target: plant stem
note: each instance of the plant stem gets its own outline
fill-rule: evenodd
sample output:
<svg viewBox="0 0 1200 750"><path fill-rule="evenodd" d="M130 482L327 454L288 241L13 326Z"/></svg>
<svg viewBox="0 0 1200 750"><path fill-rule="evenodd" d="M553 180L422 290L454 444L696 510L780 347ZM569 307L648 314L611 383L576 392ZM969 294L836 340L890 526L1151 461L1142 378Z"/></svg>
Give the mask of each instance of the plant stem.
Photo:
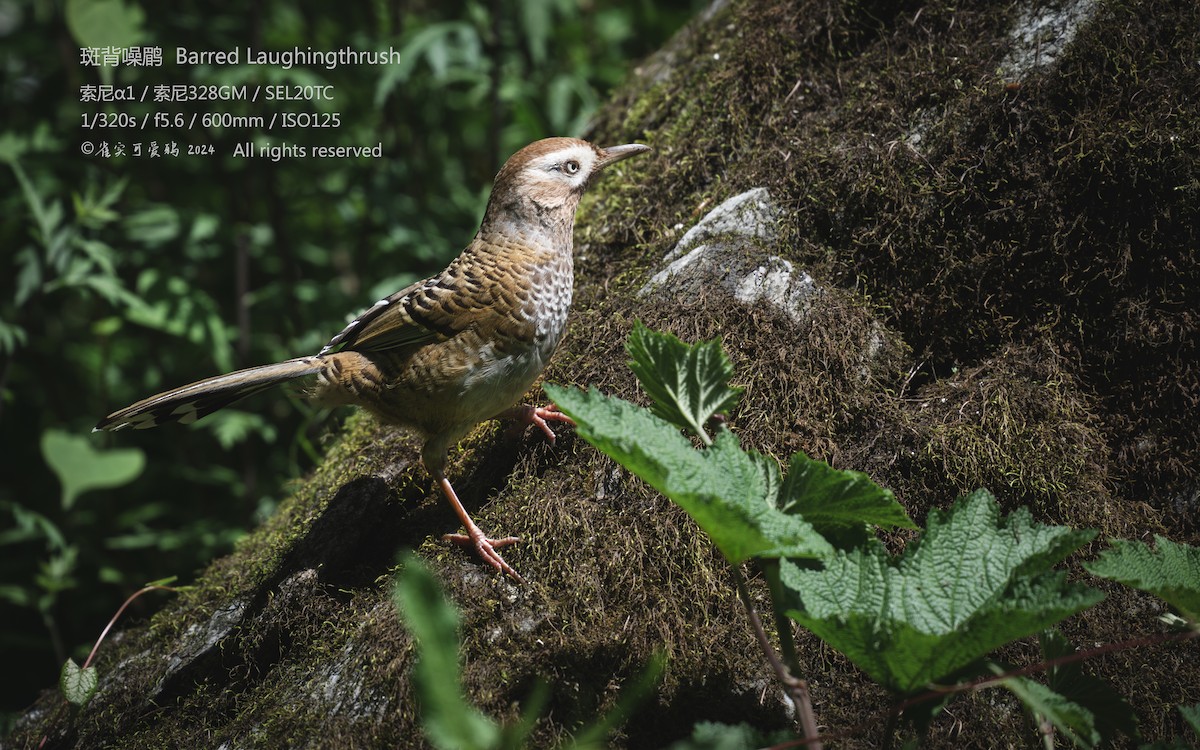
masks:
<svg viewBox="0 0 1200 750"><path fill-rule="evenodd" d="M129 596L113 616L101 633L84 663L80 669L87 669L90 665L96 654L101 644L109 632L126 608L136 599L142 595L151 591L160 590L175 592L176 588L160 585L148 585Z"/></svg>
<svg viewBox="0 0 1200 750"><path fill-rule="evenodd" d="M142 595L151 591L159 590L175 592L178 588L156 584L152 584L144 587L128 597L106 625L83 664L81 670L88 669L101 644L109 632L126 608L135 600ZM45 733L42 737L38 745L39 750L45 746L49 738L49 734ZM51 721L46 724L49 725L56 721L64 703L60 703Z"/></svg>
<svg viewBox="0 0 1200 750"><path fill-rule="evenodd" d="M745 608L760 645L768 661L799 712L806 744L814 750L823 750L806 680L794 677L773 646L751 601L746 583L739 566L733 564L732 568L735 585L739 596Z"/></svg>
<svg viewBox="0 0 1200 750"><path fill-rule="evenodd" d="M783 589L780 580L780 570L779 561L775 559L761 559L757 560L767 582L773 605L773 611L783 658L790 671L795 674L800 672L793 631L794 626L791 620L782 611L780 604L783 600Z"/></svg>

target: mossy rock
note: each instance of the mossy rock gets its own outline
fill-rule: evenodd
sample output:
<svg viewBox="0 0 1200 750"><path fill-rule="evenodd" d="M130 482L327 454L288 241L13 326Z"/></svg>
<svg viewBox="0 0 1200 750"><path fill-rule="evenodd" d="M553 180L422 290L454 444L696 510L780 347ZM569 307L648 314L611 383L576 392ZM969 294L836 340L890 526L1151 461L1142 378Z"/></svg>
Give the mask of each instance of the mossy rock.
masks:
<svg viewBox="0 0 1200 750"><path fill-rule="evenodd" d="M984 483L1009 507L1028 504L1041 518L1135 538L1154 532L1197 544L1200 263L1200 6L1193 2L908 3L717 2L639 71L598 117L588 137L603 143L642 140L656 151L613 170L584 201L577 230L577 299L568 336L545 377L640 399L621 346L635 318L689 340L721 335L747 394L729 421L744 443L779 458L800 449L842 468L862 469L893 490L915 518ZM538 746L554 746L606 707L655 652L668 655L666 675L654 699L617 731L613 747L664 747L703 719L787 729L793 721L750 632L723 562L685 515L563 429L554 447L533 431L514 441L497 425L482 425L451 455L450 475L482 528L524 539L505 556L529 581L517 586L439 539L457 524L420 467L413 441L360 415L351 419L321 466L268 521L150 620L110 638L100 653L101 688L87 708L71 713L49 691L20 723L9 745L59 747L354 747L423 745L410 672L414 650L389 600L392 566L401 548L417 548L463 613L462 675L470 698L493 718L512 720L539 680L550 685L549 704L533 735ZM740 302L718 283L679 294L639 294L685 232L726 199L760 187L779 208L769 241L731 245L746 264L775 257L820 289L798 316L773 304ZM1174 704L1200 702L1200 660L1179 646L1113 653L1087 663L1131 699L1147 740L1181 735ZM800 653L822 726L848 733L841 747L878 747L888 697L833 651L803 636ZM1036 739L1015 702L992 693L971 696L932 723L933 747L1031 745ZM1108 600L1066 624L1076 642L1117 641L1158 630L1159 605L1148 597L1107 585ZM1030 644L1014 644L1005 658L1036 660Z"/></svg>

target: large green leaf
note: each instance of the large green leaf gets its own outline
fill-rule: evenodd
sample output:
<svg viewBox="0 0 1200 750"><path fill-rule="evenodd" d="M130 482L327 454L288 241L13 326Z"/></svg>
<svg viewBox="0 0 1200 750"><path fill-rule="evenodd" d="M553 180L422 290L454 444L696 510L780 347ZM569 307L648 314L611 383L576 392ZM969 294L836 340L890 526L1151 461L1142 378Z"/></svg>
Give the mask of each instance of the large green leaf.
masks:
<svg viewBox="0 0 1200 750"><path fill-rule="evenodd" d="M1200 703L1191 705L1181 705L1177 707L1180 713L1196 735L1197 739L1200 739Z"/></svg>
<svg viewBox="0 0 1200 750"><path fill-rule="evenodd" d="M56 430L46 430L41 437L41 449L45 460L58 477L62 486L62 507L68 510L80 494L89 490L122 486L136 479L144 469L146 455L138 448L129 448L105 450L94 448L88 438Z"/></svg>
<svg viewBox="0 0 1200 750"><path fill-rule="evenodd" d="M741 396L741 390L728 387L727 383L734 370L717 339L688 346L670 333L655 332L636 322L625 347L633 360L628 364L653 402L651 409L656 415L709 441L704 426L713 415L731 410Z"/></svg>
<svg viewBox="0 0 1200 750"><path fill-rule="evenodd" d="M405 624L417 641L418 657L414 673L414 681L421 695L423 726L429 741L436 747L448 750L481 750L496 746L500 738L500 728L466 701L460 678L458 622L457 612L444 598L434 577L415 556L409 555L404 562L394 590L394 600Z"/></svg>
<svg viewBox="0 0 1200 750"><path fill-rule="evenodd" d="M1110 541L1111 549L1104 551L1098 559L1084 565L1089 572L1153 594L1177 608L1185 617L1194 622L1200 621L1200 548L1176 542L1156 535L1154 549L1141 542L1115 539Z"/></svg>
<svg viewBox="0 0 1200 750"><path fill-rule="evenodd" d="M894 561L874 539L855 551L837 553L822 570L805 570L784 560L780 580L796 599L787 614L843 653L875 680L897 693L910 693L969 666L1000 645L1041 630L1101 600L1100 592L1066 581L1065 575L1050 568L1095 535L1093 531L1035 524L1024 508L1001 520L998 507L990 493L981 490L959 500L948 514L931 510L926 533Z"/></svg>
<svg viewBox="0 0 1200 750"><path fill-rule="evenodd" d="M851 536L857 544L865 541L867 524L885 527L917 528L904 509L896 500L892 492L880 486L861 472L835 469L827 464L810 458L801 451L792 456L787 474L778 493L777 505L786 513L799 514L827 538L839 539Z"/></svg>
<svg viewBox="0 0 1200 750"><path fill-rule="evenodd" d="M546 384L545 389L550 398L577 423L577 434L621 464L686 510L732 564L754 557L820 557L832 553L832 546L802 518L784 513L773 504L779 483L778 468L773 461L755 453L741 450L734 435L723 430L709 448L699 450L673 425L638 406L615 397L607 396L594 389L586 392Z"/></svg>

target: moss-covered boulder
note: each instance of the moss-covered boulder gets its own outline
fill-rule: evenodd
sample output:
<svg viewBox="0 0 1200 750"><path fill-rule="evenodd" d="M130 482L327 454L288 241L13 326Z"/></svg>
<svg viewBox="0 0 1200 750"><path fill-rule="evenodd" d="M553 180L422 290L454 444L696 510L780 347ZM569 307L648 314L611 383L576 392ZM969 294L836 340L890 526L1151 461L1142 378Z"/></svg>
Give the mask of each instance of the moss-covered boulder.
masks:
<svg viewBox="0 0 1200 750"><path fill-rule="evenodd" d="M1040 518L1134 538L1160 532L1178 541L1197 542L1200 252L1200 6L1192 1L918 2L759 1L716 3L635 74L588 134L598 142L649 142L656 152L609 175L580 208L576 305L569 334L546 377L639 398L621 346L635 318L689 340L721 335L747 394L729 421L744 443L776 457L802 450L842 468L862 469L896 492L915 519L984 484L1009 508L1028 504ZM482 527L524 541L504 554L529 582L517 586L439 539L457 523L422 470L412 441L363 417L353 417L319 468L270 520L152 618L109 641L100 654L100 691L86 708L71 712L49 691L8 740L10 746L82 747L403 747L423 744L410 674L414 649L389 600L392 568L399 549L417 548L463 613L462 676L472 701L498 720L515 719L537 681L548 683L550 697L534 739L551 746L605 707L657 651L668 655L665 677L653 700L618 731L613 746L662 747L705 719L787 729L793 721L747 626L723 562L684 514L561 428L554 447L535 431L513 441L499 425L483 425L453 454L449 474ZM1200 701L1200 661L1193 645L1111 652L1086 664L1129 696L1149 740L1181 734L1175 704ZM877 747L889 698L834 652L801 635L801 656L820 721L851 747ZM993 692L970 696L933 723L929 741L939 747L1029 745L1036 739L1016 703ZM688 232L728 200L754 190L770 205L763 231L713 219L707 276L678 285L660 277ZM1109 585L1105 603L1066 623L1069 637L1092 645L1160 631L1153 599ZM1035 661L1035 646L1017 643L1004 657ZM763 288L737 293L757 273Z"/></svg>

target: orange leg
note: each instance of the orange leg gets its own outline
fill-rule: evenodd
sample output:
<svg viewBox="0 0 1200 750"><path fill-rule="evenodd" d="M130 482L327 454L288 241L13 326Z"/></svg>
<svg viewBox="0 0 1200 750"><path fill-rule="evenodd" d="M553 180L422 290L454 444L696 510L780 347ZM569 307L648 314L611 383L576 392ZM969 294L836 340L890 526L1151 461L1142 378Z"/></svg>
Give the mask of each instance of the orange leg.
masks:
<svg viewBox="0 0 1200 750"><path fill-rule="evenodd" d="M525 403L511 408L499 414L494 418L501 419L516 419L522 428L531 424L535 425L542 430L552 445L556 441L556 437L549 425L550 421L564 422L571 425L575 424L571 418L558 410L554 404L544 407L534 407Z"/></svg>
<svg viewBox="0 0 1200 750"><path fill-rule="evenodd" d="M519 537L508 537L496 540L488 538L480 528L474 523L458 498L449 481L440 470L433 473L435 479L466 530L467 534L445 534L443 540L467 547L473 547L478 555L491 566L503 572L519 582L524 582L521 576L503 559L496 549L519 542Z"/></svg>

